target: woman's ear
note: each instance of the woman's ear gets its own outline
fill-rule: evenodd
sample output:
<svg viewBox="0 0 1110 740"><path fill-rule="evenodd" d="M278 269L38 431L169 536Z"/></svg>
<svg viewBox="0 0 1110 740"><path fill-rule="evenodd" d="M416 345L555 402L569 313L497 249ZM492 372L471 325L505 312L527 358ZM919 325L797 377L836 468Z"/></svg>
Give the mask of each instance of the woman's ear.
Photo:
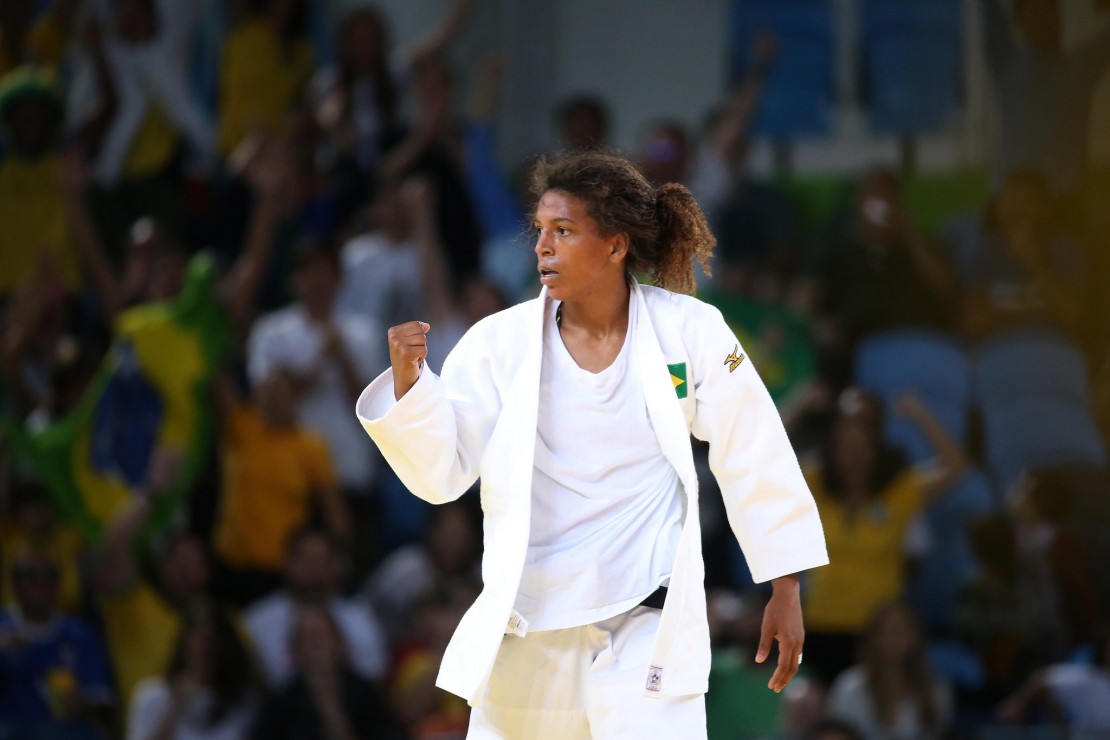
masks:
<svg viewBox="0 0 1110 740"><path fill-rule="evenodd" d="M629 247L629 238L627 233L622 232L614 236L610 239L610 258L611 262L616 263L620 262L626 258Z"/></svg>

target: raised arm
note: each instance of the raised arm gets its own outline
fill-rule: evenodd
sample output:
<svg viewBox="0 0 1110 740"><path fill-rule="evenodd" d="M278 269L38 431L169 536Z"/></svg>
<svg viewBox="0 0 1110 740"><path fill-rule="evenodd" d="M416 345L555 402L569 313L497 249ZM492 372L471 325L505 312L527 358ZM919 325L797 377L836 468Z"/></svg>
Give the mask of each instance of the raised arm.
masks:
<svg viewBox="0 0 1110 740"><path fill-rule="evenodd" d="M895 401L895 410L921 429L930 445L936 453L934 459L923 470L924 477L923 484L926 495L932 497L944 492L960 479L967 472L969 465L968 458L960 446L921 400L914 394L904 394Z"/></svg>
<svg viewBox="0 0 1110 740"><path fill-rule="evenodd" d="M423 38L414 44L409 53L410 62L415 62L423 56L442 52L450 43L456 39L464 27L472 12L475 4L475 0L453 0L449 8L440 21L439 25L434 28Z"/></svg>
<svg viewBox="0 0 1110 740"><path fill-rule="evenodd" d="M235 324L241 329L247 327L252 319L257 287L263 276L274 244L277 224L292 206L290 193L294 190L294 168L291 154L283 140L275 138L257 138L244 143L242 151L236 151L238 164L256 196L243 250L220 286L221 296Z"/></svg>

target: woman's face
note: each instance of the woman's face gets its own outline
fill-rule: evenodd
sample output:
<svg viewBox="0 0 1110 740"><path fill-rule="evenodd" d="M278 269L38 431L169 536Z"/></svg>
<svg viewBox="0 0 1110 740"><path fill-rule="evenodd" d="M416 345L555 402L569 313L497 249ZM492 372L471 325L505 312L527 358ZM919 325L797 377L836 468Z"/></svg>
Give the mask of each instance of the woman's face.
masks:
<svg viewBox="0 0 1110 740"><path fill-rule="evenodd" d="M563 301L579 300L595 292L608 291L624 282L624 263L627 252L627 237L620 234L608 237L601 236L598 223L588 214L586 203L580 199L560 191L549 191L540 198L534 217L534 227L537 240L535 247L541 283L546 286L552 298Z"/></svg>
<svg viewBox="0 0 1110 740"><path fill-rule="evenodd" d="M369 75L373 73L380 58L385 55L383 30L378 20L367 14L360 14L349 19L345 30L343 44L343 53L351 67L357 75Z"/></svg>
<svg viewBox="0 0 1110 740"><path fill-rule="evenodd" d="M877 456L876 443L868 424L862 419L857 417L840 417L833 428L833 454L835 464L842 469L872 470Z"/></svg>

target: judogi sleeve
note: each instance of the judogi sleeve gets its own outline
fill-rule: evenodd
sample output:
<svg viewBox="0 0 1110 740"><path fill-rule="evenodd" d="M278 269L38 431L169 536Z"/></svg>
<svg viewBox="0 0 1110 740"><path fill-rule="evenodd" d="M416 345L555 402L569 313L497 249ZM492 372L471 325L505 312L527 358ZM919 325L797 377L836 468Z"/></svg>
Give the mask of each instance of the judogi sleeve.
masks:
<svg viewBox="0 0 1110 740"><path fill-rule="evenodd" d="M762 582L828 563L824 536L815 501L805 481L778 412L754 366L716 308L699 302L687 321L696 408L691 430L695 437L710 443L709 464L720 487L731 527L743 551L755 582Z"/></svg>
<svg viewBox="0 0 1110 740"><path fill-rule="evenodd" d="M416 384L399 400L394 399L392 369L385 371L364 390L356 404L356 413L362 425L405 486L419 498L434 504L456 500L478 479L482 453L501 411L501 399L494 382L490 352L483 328L480 324L466 334L445 360L441 378L431 371L426 363Z"/></svg>

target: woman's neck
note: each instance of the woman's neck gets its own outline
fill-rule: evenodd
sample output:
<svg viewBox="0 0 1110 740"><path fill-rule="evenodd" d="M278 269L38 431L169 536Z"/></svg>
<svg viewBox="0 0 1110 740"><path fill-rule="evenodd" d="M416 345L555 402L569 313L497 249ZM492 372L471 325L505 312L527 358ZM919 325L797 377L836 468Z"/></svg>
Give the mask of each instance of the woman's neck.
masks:
<svg viewBox="0 0 1110 740"><path fill-rule="evenodd" d="M582 299L571 301L564 301L560 307L561 316L560 325L561 330L565 331L569 328L593 338L602 338L625 332L628 325L630 286L625 282L620 290L599 290Z"/></svg>

